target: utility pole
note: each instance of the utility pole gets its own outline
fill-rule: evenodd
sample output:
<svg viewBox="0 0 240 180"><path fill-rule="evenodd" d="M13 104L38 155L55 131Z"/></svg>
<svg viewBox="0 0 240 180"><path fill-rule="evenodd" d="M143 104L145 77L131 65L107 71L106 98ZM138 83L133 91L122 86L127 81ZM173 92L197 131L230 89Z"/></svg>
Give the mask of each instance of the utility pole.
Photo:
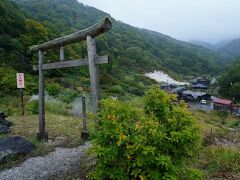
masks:
<svg viewBox="0 0 240 180"><path fill-rule="evenodd" d="M234 99L233 94L231 94L232 98L231 107L231 116L233 113L234 108L233 105ZM231 91L229 92L233 92L232 89L233 83L232 82L230 83L231 87Z"/></svg>

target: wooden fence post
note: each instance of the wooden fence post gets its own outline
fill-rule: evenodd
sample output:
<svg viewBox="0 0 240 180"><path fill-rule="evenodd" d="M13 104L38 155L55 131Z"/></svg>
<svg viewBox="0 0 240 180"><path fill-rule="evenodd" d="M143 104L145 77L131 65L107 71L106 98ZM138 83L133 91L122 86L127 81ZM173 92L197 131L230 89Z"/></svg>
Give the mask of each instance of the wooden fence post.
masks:
<svg viewBox="0 0 240 180"><path fill-rule="evenodd" d="M46 140L47 139L47 135L45 131L45 96L44 89L45 83L44 74L44 70L42 69L42 65L44 62L44 51L39 50L39 131L37 135L37 138L41 140L44 139Z"/></svg>
<svg viewBox="0 0 240 180"><path fill-rule="evenodd" d="M93 109L93 113L96 115L98 109L99 93L99 85L98 72L98 68L96 64L95 63L96 55L97 57L96 50L96 43L95 39L89 36L87 36L87 41L88 57L89 65L90 77L91 87L92 97Z"/></svg>
<svg viewBox="0 0 240 180"><path fill-rule="evenodd" d="M21 108L21 115L24 116L24 99L23 88L20 88L20 94L21 106L20 104Z"/></svg>
<svg viewBox="0 0 240 180"><path fill-rule="evenodd" d="M87 119L86 114L86 101L85 97L82 97L82 121L83 131L81 133L81 138L84 140L88 140L88 136L89 136L87 128L87 124L86 119Z"/></svg>

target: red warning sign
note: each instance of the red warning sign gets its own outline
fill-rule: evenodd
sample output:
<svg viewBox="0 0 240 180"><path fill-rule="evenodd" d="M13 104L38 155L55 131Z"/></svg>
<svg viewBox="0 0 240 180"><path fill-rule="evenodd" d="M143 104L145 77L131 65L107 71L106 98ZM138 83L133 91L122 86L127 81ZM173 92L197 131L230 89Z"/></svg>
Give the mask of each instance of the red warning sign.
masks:
<svg viewBox="0 0 240 180"><path fill-rule="evenodd" d="M25 88L24 75L24 73L17 73L17 88Z"/></svg>

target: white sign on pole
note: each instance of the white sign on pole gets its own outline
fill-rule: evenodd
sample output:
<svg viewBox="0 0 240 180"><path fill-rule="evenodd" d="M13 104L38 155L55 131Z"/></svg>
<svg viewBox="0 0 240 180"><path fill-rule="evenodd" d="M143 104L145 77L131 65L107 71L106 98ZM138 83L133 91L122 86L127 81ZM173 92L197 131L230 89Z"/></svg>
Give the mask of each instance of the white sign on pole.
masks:
<svg viewBox="0 0 240 180"><path fill-rule="evenodd" d="M25 88L24 75L24 73L17 73L17 88Z"/></svg>

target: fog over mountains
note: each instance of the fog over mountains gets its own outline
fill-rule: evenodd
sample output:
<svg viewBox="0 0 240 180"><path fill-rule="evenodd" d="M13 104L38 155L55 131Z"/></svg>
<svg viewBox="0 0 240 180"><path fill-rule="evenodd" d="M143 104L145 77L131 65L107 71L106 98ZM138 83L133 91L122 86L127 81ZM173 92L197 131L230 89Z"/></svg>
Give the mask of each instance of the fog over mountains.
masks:
<svg viewBox="0 0 240 180"><path fill-rule="evenodd" d="M187 0L140 0L125 0L119 1L103 0L99 1L93 0L77 0L80 2L107 12L118 20L137 27L153 30L183 41L197 40L215 44L227 40L231 40L240 38L240 21L236 21L240 18L240 13L239 9L240 5L240 1L234 0L203 0L199 1Z"/></svg>
<svg viewBox="0 0 240 180"><path fill-rule="evenodd" d="M240 39L235 39L233 40L228 40L222 41L219 43L213 44L201 41L194 40L190 41L190 43L201 46L205 48L209 49L215 52L216 52L223 57L229 59L234 59L240 56Z"/></svg>
<svg viewBox="0 0 240 180"><path fill-rule="evenodd" d="M91 0L78 0L80 3L97 8L110 14L118 20L137 27L152 30L172 37L179 40L184 41L207 48L227 59L232 59L238 57L240 54L238 50L239 45L238 40L240 37L240 21L236 21L240 15L238 8L240 5L240 1L232 0L203 0L199 1L185 0L180 1L174 0L164 1L166 0L143 0L139 1L135 0L127 1L128 0L117 1L103 0L99 1ZM152 11L145 11L149 9Z"/></svg>

